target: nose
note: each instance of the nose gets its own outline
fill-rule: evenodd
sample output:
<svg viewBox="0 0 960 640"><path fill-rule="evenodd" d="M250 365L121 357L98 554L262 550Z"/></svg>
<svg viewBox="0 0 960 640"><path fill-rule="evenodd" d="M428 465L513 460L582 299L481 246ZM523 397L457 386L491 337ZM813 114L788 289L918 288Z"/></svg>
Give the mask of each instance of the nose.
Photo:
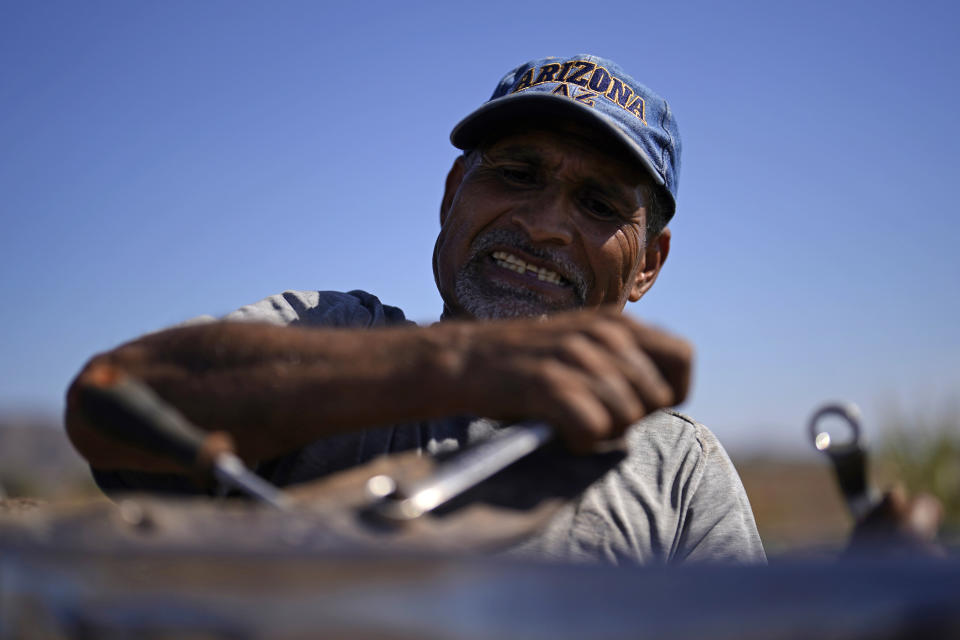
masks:
<svg viewBox="0 0 960 640"><path fill-rule="evenodd" d="M512 222L525 231L531 241L538 243L567 245L571 243L573 239L571 212L568 207L563 194L553 190L546 190L541 197L515 210L512 214Z"/></svg>

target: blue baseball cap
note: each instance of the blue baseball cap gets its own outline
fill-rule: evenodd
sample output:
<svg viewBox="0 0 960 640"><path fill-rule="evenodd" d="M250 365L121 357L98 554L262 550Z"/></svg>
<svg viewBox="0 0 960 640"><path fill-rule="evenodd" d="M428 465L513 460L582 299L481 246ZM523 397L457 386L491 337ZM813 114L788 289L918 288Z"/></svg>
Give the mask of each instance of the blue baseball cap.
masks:
<svg viewBox="0 0 960 640"><path fill-rule="evenodd" d="M456 125L450 135L453 146L465 150L477 147L489 132L511 121L544 117L558 117L579 122L596 129L638 161L658 185L666 203L664 214L668 222L675 212L680 156L680 141L678 127L668 103L660 96L628 75L615 62L592 55L578 55L568 58L544 58L528 62L507 73L496 87L490 99Z"/></svg>

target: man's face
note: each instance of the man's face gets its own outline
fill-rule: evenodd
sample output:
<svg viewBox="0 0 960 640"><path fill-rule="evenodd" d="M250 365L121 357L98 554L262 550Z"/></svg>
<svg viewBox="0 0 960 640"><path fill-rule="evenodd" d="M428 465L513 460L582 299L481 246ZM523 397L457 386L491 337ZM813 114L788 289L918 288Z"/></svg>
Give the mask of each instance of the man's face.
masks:
<svg viewBox="0 0 960 640"><path fill-rule="evenodd" d="M622 308L628 300L638 300L652 284L670 246L667 230L646 246L645 231L650 180L640 168L599 150L583 130L566 128L506 134L482 149L456 161L448 177L434 259L435 274L447 316L489 318L532 316L575 308L614 304Z"/></svg>

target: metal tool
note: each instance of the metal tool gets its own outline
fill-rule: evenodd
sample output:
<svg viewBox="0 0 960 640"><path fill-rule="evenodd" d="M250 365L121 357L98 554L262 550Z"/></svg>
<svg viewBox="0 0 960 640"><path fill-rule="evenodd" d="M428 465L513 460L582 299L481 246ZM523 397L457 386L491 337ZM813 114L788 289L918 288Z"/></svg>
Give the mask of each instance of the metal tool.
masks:
<svg viewBox="0 0 960 640"><path fill-rule="evenodd" d="M861 428L860 423L860 409L853 403L838 403L824 406L815 412L809 421L809 434L815 448L829 456L836 474L837 480L851 514L857 521L879 503L879 494L869 485L867 477L867 454L860 441ZM846 424L850 431L850 437L844 440L838 440L827 430L821 427L824 420L831 417L838 417Z"/></svg>
<svg viewBox="0 0 960 640"><path fill-rule="evenodd" d="M230 453L221 453L215 459L213 465L214 475L221 484L235 488L265 503L282 510L288 510L292 507L290 500L276 487L255 474L246 467L240 458Z"/></svg>
<svg viewBox="0 0 960 640"><path fill-rule="evenodd" d="M83 410L92 424L112 437L151 452L171 458L185 467L204 474L211 473L222 485L234 488L276 508L285 510L290 508L290 500L278 489L250 471L233 452L232 440L227 434L220 432L205 432L197 427L143 383L108 365L102 365L90 372L81 392Z"/></svg>
<svg viewBox="0 0 960 640"><path fill-rule="evenodd" d="M490 439L474 446L441 465L432 475L407 487L400 486L396 479L387 475L378 475L369 479L366 486L368 494L375 500L372 510L378 515L390 521L404 521L414 519L433 510L534 451L552 439L554 432L550 426L537 422L526 422L506 428Z"/></svg>

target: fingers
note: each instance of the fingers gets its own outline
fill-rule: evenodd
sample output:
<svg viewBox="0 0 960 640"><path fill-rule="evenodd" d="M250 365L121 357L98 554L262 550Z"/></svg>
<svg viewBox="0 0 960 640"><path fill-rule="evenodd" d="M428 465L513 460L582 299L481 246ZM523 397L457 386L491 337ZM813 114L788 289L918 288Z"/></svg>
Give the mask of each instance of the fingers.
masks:
<svg viewBox="0 0 960 640"><path fill-rule="evenodd" d="M898 484L893 487L884 497L886 509L883 513L890 521L890 525L897 530L919 541L931 541L935 538L943 518L943 507L941 502L935 497L927 493L918 493L910 499L905 488Z"/></svg>
<svg viewBox="0 0 960 640"><path fill-rule="evenodd" d="M670 406L684 401L689 393L693 355L693 348L689 342L666 331L643 324L619 312L614 316L610 316L611 311L607 310L606 321L617 323L628 332L633 341L633 348L624 351L633 357L640 356L647 367L652 367L658 378L666 383L670 390L672 397L664 400L657 406Z"/></svg>
<svg viewBox="0 0 960 640"><path fill-rule="evenodd" d="M688 342L659 329L644 325L616 311L606 310L594 314L594 320L583 329L583 333L604 347L621 372L630 382L648 411L678 404L686 399L689 392L692 366L693 350Z"/></svg>
<svg viewBox="0 0 960 640"><path fill-rule="evenodd" d="M601 309L560 314L541 321L522 320L474 325L469 329L468 350L463 381L456 388L478 393L476 405L467 408L492 417L545 419L556 426L571 449L585 452L599 441L621 436L627 428L651 412L678 403L686 397L689 387L692 350L687 342L654 328L647 327L616 311Z"/></svg>
<svg viewBox="0 0 960 640"><path fill-rule="evenodd" d="M921 540L929 542L935 539L943 518L944 511L942 503L931 494L921 493L916 495L910 503L907 523L907 527L911 534Z"/></svg>
<svg viewBox="0 0 960 640"><path fill-rule="evenodd" d="M584 373L581 384L588 388L609 414L609 429L621 429L643 417L647 411L642 398L632 383L628 366L622 358L599 345L594 341L580 334L574 334L563 339L561 347L560 358L567 364Z"/></svg>
<svg viewBox="0 0 960 640"><path fill-rule="evenodd" d="M944 549L935 541L943 516L943 507L939 500L930 494L918 493L911 499L902 485L897 485L885 493L882 499L875 507L855 524L845 556L853 557L866 554L878 555L917 554L936 557L943 555Z"/></svg>
<svg viewBox="0 0 960 640"><path fill-rule="evenodd" d="M575 453L589 453L598 442L612 437L614 425L609 408L587 384L588 378L578 371L560 364L550 365L553 372L551 376L552 382L546 389L543 399L546 403L542 410L542 416L556 429L568 448Z"/></svg>
<svg viewBox="0 0 960 640"><path fill-rule="evenodd" d="M578 379L567 381L567 393L557 393L557 403L569 405L569 416L554 419L569 445L576 450L588 450L596 441L620 436L630 426L654 410L673 405L686 397L689 387L692 350L687 342L659 330L648 328L616 312L612 313L595 313L579 318L582 323L570 328L575 330L559 339L558 359L579 374ZM573 389L584 389L587 393L579 393Z"/></svg>
<svg viewBox="0 0 960 640"><path fill-rule="evenodd" d="M675 404L679 401L676 396L686 393L686 388L676 389L663 375L651 355L642 349L635 338L631 327L610 321L601 321L592 327L588 333L592 339L604 346L611 354L613 362L630 384L644 406L649 411ZM677 365L671 363L671 369L680 369Z"/></svg>

